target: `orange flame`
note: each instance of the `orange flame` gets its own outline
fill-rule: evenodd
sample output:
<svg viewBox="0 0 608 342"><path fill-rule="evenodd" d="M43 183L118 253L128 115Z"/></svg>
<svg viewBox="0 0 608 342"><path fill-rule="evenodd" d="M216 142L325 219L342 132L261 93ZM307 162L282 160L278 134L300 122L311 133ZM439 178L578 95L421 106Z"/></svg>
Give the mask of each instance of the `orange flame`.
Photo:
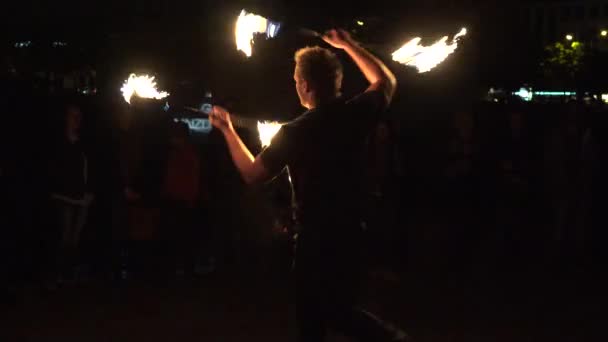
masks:
<svg viewBox="0 0 608 342"><path fill-rule="evenodd" d="M392 54L393 60L400 63L417 68L420 73L428 72L444 61L447 57L455 51L458 46L458 39L467 34L466 28L464 28L448 43L448 36L443 37L435 43L429 46L420 45L421 38L417 37L409 41Z"/></svg>
<svg viewBox="0 0 608 342"><path fill-rule="evenodd" d="M158 91L156 82L155 81L155 77L146 75L137 76L136 74L131 74L127 80L126 79L121 90L121 91L126 102L130 104L131 96L136 96L141 98L156 99L162 99L170 95L169 93L162 91Z"/></svg>

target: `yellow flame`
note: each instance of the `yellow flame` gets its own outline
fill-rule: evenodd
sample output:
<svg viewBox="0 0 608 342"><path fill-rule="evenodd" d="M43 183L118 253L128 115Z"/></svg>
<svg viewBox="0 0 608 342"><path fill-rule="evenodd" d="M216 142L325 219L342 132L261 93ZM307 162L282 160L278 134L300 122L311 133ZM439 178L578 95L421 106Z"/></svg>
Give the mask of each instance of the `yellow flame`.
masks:
<svg viewBox="0 0 608 342"><path fill-rule="evenodd" d="M429 46L420 45L421 38L417 37L407 42L399 49L392 54L393 60L406 65L416 67L420 73L428 72L444 61L447 57L455 51L458 46L458 40L467 34L466 28L463 28L460 32L456 34L452 40L448 43L448 36L443 37L435 43Z"/></svg>
<svg viewBox="0 0 608 342"><path fill-rule="evenodd" d="M282 126L282 124L275 122L258 122L258 131L262 147L266 147L270 145L273 138L278 132Z"/></svg>
<svg viewBox="0 0 608 342"><path fill-rule="evenodd" d="M460 32L454 36L453 40L455 41L459 38L466 35L467 33L468 32L466 28L462 28Z"/></svg>
<svg viewBox="0 0 608 342"><path fill-rule="evenodd" d="M121 91L126 102L130 104L130 100L134 95L141 98L156 99L162 99L170 95L166 91L159 92L155 81L155 77L146 75L142 75L138 76L135 74L131 74L127 80L124 83Z"/></svg>
<svg viewBox="0 0 608 342"><path fill-rule="evenodd" d="M266 33L268 26L268 20L261 16L252 13L248 13L244 10L242 10L237 20L235 31L235 34L237 50L244 52L247 57L252 56L252 50L254 34L259 33Z"/></svg>

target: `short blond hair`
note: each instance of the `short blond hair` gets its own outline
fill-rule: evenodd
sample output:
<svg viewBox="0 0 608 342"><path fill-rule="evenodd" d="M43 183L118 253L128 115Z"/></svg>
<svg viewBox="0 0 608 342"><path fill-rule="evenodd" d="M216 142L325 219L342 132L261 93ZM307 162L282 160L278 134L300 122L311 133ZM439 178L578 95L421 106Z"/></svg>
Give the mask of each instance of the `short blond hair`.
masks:
<svg viewBox="0 0 608 342"><path fill-rule="evenodd" d="M296 70L303 79L310 84L319 97L335 96L339 95L341 87L343 75L343 68L341 63L337 56L330 50L316 46L311 47L306 47L299 50L295 53Z"/></svg>

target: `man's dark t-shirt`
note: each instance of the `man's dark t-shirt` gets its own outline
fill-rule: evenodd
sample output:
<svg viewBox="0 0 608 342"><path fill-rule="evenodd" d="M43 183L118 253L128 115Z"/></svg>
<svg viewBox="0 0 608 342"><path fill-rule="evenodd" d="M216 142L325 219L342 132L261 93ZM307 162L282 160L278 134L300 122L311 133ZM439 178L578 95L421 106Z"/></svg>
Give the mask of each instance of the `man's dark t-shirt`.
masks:
<svg viewBox="0 0 608 342"><path fill-rule="evenodd" d="M297 218L306 227L314 227L319 222L334 222L345 219L351 222L357 222L360 218L364 181L365 158L364 147L367 136L371 133L376 122L387 106L386 98L381 91L368 91L348 101L338 99L309 111L282 127L273 139L271 145L262 152L260 156L266 169L273 175L278 174L286 165L290 168L297 205Z"/></svg>

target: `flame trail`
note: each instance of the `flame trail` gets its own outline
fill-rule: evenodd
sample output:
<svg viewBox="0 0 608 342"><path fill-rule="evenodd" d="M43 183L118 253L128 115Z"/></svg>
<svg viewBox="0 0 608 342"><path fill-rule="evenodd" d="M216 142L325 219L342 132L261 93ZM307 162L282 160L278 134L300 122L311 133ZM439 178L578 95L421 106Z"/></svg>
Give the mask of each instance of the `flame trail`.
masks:
<svg viewBox="0 0 608 342"><path fill-rule="evenodd" d="M460 32L455 35L452 40L448 42L448 36L443 37L435 43L429 46L420 45L421 38L419 37L414 38L406 43L399 49L392 54L393 60L403 64L417 68L420 73L428 72L444 61L447 57L455 51L458 46L459 39L467 34L466 28L463 28Z"/></svg>
<svg viewBox="0 0 608 342"><path fill-rule="evenodd" d="M159 92L155 81L155 77L147 75L138 76L135 74L131 74L127 80L126 79L121 90L121 91L126 102L130 104L131 99L134 95L141 98L156 99L160 100L170 95L166 91Z"/></svg>

